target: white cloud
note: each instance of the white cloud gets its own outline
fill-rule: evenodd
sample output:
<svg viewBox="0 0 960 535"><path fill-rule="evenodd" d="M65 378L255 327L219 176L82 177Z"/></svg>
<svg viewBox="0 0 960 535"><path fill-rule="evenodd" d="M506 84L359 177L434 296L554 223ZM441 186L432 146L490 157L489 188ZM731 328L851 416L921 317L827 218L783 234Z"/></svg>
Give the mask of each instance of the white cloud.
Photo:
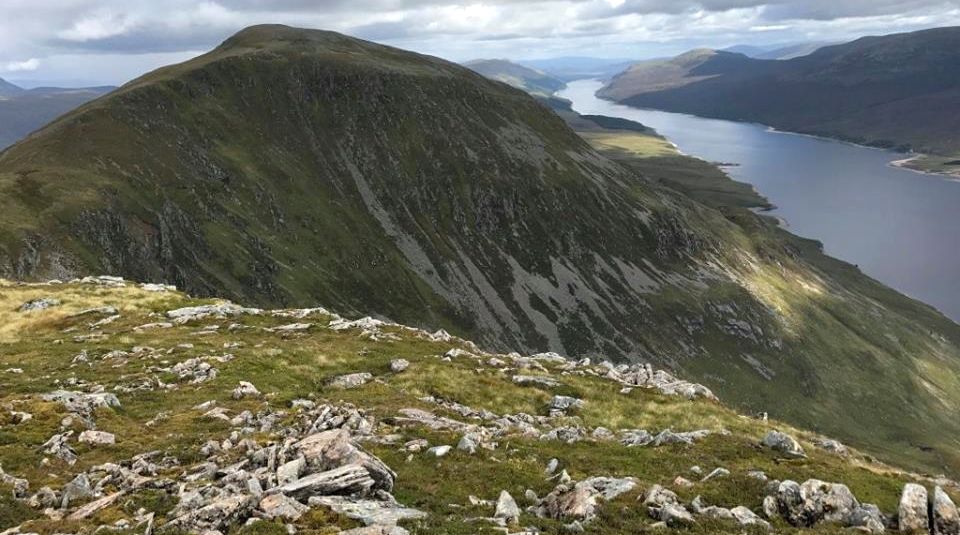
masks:
<svg viewBox="0 0 960 535"><path fill-rule="evenodd" d="M23 61L15 61L7 63L4 70L8 72L15 72L34 71L38 69L40 65L39 59L35 58L31 58Z"/></svg>
<svg viewBox="0 0 960 535"><path fill-rule="evenodd" d="M125 34L135 26L130 17L107 10L103 10L78 20L69 28L57 33L57 37L66 41L85 42L104 39Z"/></svg>
<svg viewBox="0 0 960 535"><path fill-rule="evenodd" d="M592 55L639 58L678 53L690 48L819 40L842 41L868 33L887 33L960 23L960 0L162 0L0 0L0 66L36 57L38 74L51 79L65 77L61 70L72 66L108 83L125 82L132 59L184 53L188 51L207 50L246 25L276 23L333 30L456 60L489 57L531 58L564 55ZM55 60L70 57L72 63Z"/></svg>

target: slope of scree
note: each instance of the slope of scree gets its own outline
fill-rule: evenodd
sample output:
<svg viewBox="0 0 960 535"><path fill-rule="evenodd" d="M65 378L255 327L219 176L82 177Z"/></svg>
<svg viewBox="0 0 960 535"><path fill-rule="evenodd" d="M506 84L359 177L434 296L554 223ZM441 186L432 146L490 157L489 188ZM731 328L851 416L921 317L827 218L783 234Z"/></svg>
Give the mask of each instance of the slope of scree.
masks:
<svg viewBox="0 0 960 535"><path fill-rule="evenodd" d="M156 71L68 115L0 154L0 272L19 278L63 278L95 272L173 283L197 295L221 295L246 303L274 306L324 303L341 313L374 313L409 324L444 328L490 347L657 362L711 386L732 403L836 435L906 464L940 472L959 468L955 408L960 396L959 328L934 311L886 289L847 266L822 257L814 243L791 240L750 214L723 214L636 173L596 152L549 110L524 93L447 62L330 33L260 25L243 31L207 55Z"/></svg>
<svg viewBox="0 0 960 535"><path fill-rule="evenodd" d="M689 533L836 533L851 526L870 533L897 532L932 525L949 534L960 528L955 504L960 488L956 482L897 470L835 440L776 422L742 416L724 407L707 388L645 366L568 359L553 353L531 355L489 353L444 331L430 332L368 318L350 321L321 308L260 310L219 301L193 299L162 284L134 284L115 277L90 277L65 283L0 283L0 529L4 533L129 533L352 534L615 533L643 533L665 527Z"/></svg>

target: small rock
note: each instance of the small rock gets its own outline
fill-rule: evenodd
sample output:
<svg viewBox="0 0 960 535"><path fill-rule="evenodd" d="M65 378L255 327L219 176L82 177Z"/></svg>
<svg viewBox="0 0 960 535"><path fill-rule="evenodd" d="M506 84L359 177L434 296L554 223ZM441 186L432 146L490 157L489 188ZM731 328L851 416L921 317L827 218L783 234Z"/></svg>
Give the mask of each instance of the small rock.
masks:
<svg viewBox="0 0 960 535"><path fill-rule="evenodd" d="M391 371L397 373L402 372L409 368L410 364L409 360L403 359L395 359L390 362L390 367Z"/></svg>

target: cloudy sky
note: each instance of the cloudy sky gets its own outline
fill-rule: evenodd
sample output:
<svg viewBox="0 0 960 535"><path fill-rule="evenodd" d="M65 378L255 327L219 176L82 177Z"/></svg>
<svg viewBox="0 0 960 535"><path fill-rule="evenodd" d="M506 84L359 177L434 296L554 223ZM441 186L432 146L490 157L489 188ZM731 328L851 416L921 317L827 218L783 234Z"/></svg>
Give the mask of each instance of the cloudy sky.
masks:
<svg viewBox="0 0 960 535"><path fill-rule="evenodd" d="M759 45L808 41L841 41L869 34L882 34L937 26L960 25L960 0L255 0L0 0L0 77L27 85L47 84L74 85L120 84L158 66L183 60L203 52L244 26L269 22L333 30L458 61L484 57L531 59L573 55L636 59L673 54L701 46L719 48L736 44Z"/></svg>

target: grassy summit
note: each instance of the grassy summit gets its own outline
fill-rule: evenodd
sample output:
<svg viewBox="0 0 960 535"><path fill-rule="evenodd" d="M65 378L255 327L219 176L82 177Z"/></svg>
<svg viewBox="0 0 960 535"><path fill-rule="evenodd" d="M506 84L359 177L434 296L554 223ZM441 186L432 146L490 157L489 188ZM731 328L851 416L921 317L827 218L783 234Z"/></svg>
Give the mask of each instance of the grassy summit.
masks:
<svg viewBox="0 0 960 535"><path fill-rule="evenodd" d="M306 306L319 302L345 315L373 314L407 324L446 330L497 350L545 351L625 362L649 361L713 388L728 403L835 436L910 467L955 473L960 467L956 410L960 395L960 328L933 310L881 286L850 266L823 256L816 243L795 238L741 207L751 196L708 165L668 155L628 162L629 150L600 154L552 112L525 93L452 63L327 32L261 25L241 32L207 55L155 71L57 121L0 154L0 274L23 281L107 273L174 284L198 296L221 296L255 306Z"/></svg>

